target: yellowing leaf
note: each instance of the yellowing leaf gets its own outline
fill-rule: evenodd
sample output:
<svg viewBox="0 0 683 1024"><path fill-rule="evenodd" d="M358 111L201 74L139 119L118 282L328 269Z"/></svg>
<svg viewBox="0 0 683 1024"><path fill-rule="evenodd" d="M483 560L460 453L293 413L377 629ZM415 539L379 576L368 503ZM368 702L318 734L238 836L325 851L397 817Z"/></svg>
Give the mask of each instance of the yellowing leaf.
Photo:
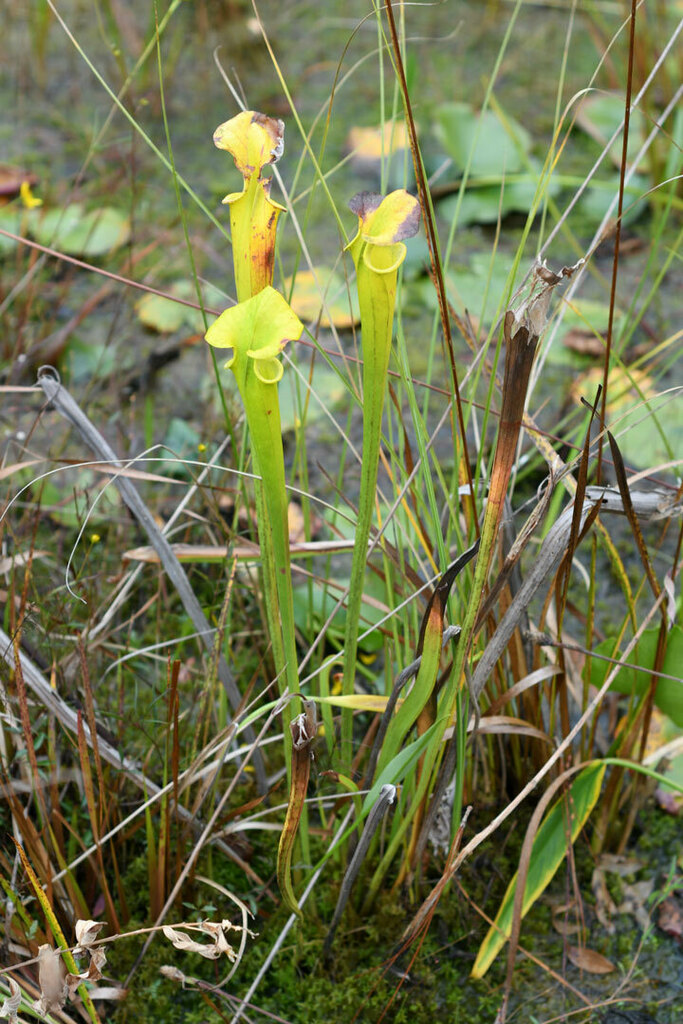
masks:
<svg viewBox="0 0 683 1024"><path fill-rule="evenodd" d="M299 271L293 284L291 276L285 281L284 293L289 295L291 290L291 307L303 321L316 324L320 323L321 328L329 328L332 324L339 329L349 329L359 322L360 316L355 289L350 292L344 279L324 265L315 268L315 273L308 271Z"/></svg>
<svg viewBox="0 0 683 1024"><path fill-rule="evenodd" d="M362 160L378 161L410 146L404 122L388 122L382 127L353 127L349 132L347 138L347 148L353 152L355 156Z"/></svg>
<svg viewBox="0 0 683 1024"><path fill-rule="evenodd" d="M386 708L388 698L385 696L369 694L358 694L342 695L320 698L320 702L337 707L370 712L383 712ZM401 704L402 698L397 699L397 708Z"/></svg>
<svg viewBox="0 0 683 1024"><path fill-rule="evenodd" d="M639 390L645 399L651 399L656 393L652 379L643 370L635 369L625 370L619 367L615 367L610 371L607 408L607 412L614 416L640 400ZM593 367L585 373L576 378L570 389L570 394L577 403L582 395L593 394L598 385L603 383L603 371L601 367Z"/></svg>

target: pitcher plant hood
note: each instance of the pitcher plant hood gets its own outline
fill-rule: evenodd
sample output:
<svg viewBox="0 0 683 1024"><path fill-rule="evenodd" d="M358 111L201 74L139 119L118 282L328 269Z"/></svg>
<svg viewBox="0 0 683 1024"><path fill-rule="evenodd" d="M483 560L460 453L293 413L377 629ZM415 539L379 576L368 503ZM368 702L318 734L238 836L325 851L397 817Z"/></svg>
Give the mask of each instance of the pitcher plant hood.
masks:
<svg viewBox="0 0 683 1024"><path fill-rule="evenodd" d="M262 176L262 169L280 159L284 146L284 125L282 121L254 111L245 111L217 127L213 137L215 146L230 153L244 180L243 191L227 194L222 203L229 205L237 296L241 303L272 283L276 229L279 215L285 208L270 198L272 178Z"/></svg>

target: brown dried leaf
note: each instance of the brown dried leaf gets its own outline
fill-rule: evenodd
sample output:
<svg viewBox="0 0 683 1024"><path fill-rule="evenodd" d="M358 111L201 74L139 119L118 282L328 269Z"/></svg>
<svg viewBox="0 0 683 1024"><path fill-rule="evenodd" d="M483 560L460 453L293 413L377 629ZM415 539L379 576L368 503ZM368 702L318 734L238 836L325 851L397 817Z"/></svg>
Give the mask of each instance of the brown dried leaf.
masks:
<svg viewBox="0 0 683 1024"><path fill-rule="evenodd" d="M660 929L675 939L679 945L683 944L683 916L680 902L673 898L666 898L659 907L657 923Z"/></svg>
<svg viewBox="0 0 683 1024"><path fill-rule="evenodd" d="M11 196L19 193L21 185L25 182L31 185L35 185L38 179L34 173L27 172L20 168L2 163L0 166L0 196Z"/></svg>
<svg viewBox="0 0 683 1024"><path fill-rule="evenodd" d="M19 1024L17 1013L22 1000L22 992L20 987L15 980L9 977L8 982L10 992L10 996L5 998L3 1002L0 1006L0 1017L7 1018L8 1024Z"/></svg>
<svg viewBox="0 0 683 1024"><path fill-rule="evenodd" d="M201 923L201 930L213 937L219 951L226 954L233 963L236 958L236 954L234 950L227 941L224 934L224 927L228 930L240 930L238 926L233 926L231 922L224 920L219 924L206 920Z"/></svg>
<svg viewBox="0 0 683 1024"><path fill-rule="evenodd" d="M575 328L568 331L563 337L562 342L564 347L581 355L589 356L600 359L604 357L605 349L605 341L600 336L596 336L595 332L585 329Z"/></svg>
<svg viewBox="0 0 683 1024"><path fill-rule="evenodd" d="M608 959L595 951L584 947L576 947L570 946L568 949L568 957L573 964L580 969L592 974L606 974L615 971L615 966Z"/></svg>
<svg viewBox="0 0 683 1024"><path fill-rule="evenodd" d="M241 926L232 924L229 920L225 919L218 923L206 920L197 925L187 924L181 926L187 929L200 931L213 939L213 944L204 944L192 939L189 935L170 926L163 926L163 933L176 948L186 951L195 952L208 959L217 959L224 954L233 962L236 958L236 953L225 937L225 931L242 931Z"/></svg>
<svg viewBox="0 0 683 1024"><path fill-rule="evenodd" d="M90 958L88 967L84 972L76 974L67 974L66 978L71 998L82 981L99 981L102 977L102 969L106 963L106 952L102 949L95 949L90 952Z"/></svg>

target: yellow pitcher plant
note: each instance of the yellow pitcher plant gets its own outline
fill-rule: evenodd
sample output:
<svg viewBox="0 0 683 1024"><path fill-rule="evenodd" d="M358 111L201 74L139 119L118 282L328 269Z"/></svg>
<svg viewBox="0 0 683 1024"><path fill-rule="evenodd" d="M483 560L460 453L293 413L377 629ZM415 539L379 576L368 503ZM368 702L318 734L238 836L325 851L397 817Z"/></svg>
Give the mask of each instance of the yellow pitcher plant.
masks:
<svg viewBox="0 0 683 1024"><path fill-rule="evenodd" d="M283 297L272 286L277 220L284 208L270 198L271 179L262 175L263 169L278 160L283 150L284 123L257 112L245 111L219 126L214 133L214 145L229 152L244 179L244 190L227 195L223 202L229 205L238 304L224 311L207 332L206 339L211 346L232 350L225 366L233 371L244 406L251 439L253 468L260 480L254 487L268 624L281 693L287 687L291 694L299 693L291 580L283 447L277 385L284 370L277 356L289 340L299 340L304 326ZM288 724L299 709L298 698L294 698L294 707L283 710L288 769L291 761Z"/></svg>
<svg viewBox="0 0 683 1024"><path fill-rule="evenodd" d="M382 418L391 345L398 272L407 252L403 240L416 234L419 226L420 208L418 201L402 188L384 197L375 193L363 192L356 195L348 205L358 217L358 232L347 247L353 259L356 270L361 323L363 358L363 441L358 520L356 528L346 620L344 647L343 695L353 694L360 616L368 546L378 471ZM352 753L352 710L347 708L342 711L341 747L343 760L350 762Z"/></svg>
<svg viewBox="0 0 683 1024"><path fill-rule="evenodd" d="M214 133L213 140L217 148L228 151L244 179L243 191L228 194L222 201L229 206L237 299L241 303L272 283L275 240L278 217L285 208L270 198L271 178L262 176L263 169L270 164L275 164L282 154L284 146L284 122L253 111L245 111L219 126Z"/></svg>

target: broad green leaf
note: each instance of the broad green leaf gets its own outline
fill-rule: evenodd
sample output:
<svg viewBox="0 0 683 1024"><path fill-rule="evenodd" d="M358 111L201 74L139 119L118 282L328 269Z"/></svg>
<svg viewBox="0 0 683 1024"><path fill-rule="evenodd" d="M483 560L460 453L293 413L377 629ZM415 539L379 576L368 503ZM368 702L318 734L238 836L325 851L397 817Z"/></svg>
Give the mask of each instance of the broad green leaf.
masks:
<svg viewBox="0 0 683 1024"><path fill-rule="evenodd" d="M582 100L578 108L576 116L577 124L601 146L606 144L623 121L625 109L623 96L615 93L593 93ZM636 108L631 111L630 119L627 163L631 164L642 144L648 125L647 119L641 110ZM609 154L611 160L618 168L621 164L622 152L622 137L621 132L610 147ZM639 170L648 170L646 165Z"/></svg>
<svg viewBox="0 0 683 1024"><path fill-rule="evenodd" d="M525 128L511 117L506 117L505 124L491 109L481 115L465 102L453 102L441 105L437 111L437 133L441 143L454 162L459 171L464 171L469 162L469 172L472 177L487 177L493 175L512 174L524 169L524 155L531 149L531 136ZM469 156L474 144L471 161Z"/></svg>
<svg viewBox="0 0 683 1024"><path fill-rule="evenodd" d="M196 458L200 436L194 428L184 419L173 417L170 421L164 439L164 443L171 451L164 453L166 459L173 459L172 452L178 457L178 461L161 461L156 471L161 475L183 479L190 478L194 469L183 464L182 459L186 458L191 459Z"/></svg>
<svg viewBox="0 0 683 1024"><path fill-rule="evenodd" d="M16 235L22 234L22 221L23 223L22 211L17 205L13 204L4 207L0 207L0 228ZM5 253L12 251L18 244L0 233L0 256Z"/></svg>
<svg viewBox="0 0 683 1024"><path fill-rule="evenodd" d="M100 379L112 373L117 365L117 359L121 359L117 353L114 346L86 341L81 336L72 336L69 340L65 349L63 360L68 369L69 377L72 383L85 380Z"/></svg>
<svg viewBox="0 0 683 1024"><path fill-rule="evenodd" d="M656 706L679 727L683 729L683 630L676 624L668 633L662 671L665 675L673 675L675 679L659 679L654 698ZM611 687L616 692L627 695L634 694L640 697L648 690L650 683L649 671L653 668L657 645L659 627L645 631L628 660L640 667L643 671L625 667L619 670ZM593 658L590 664L590 683L598 689L603 683L608 672L615 668L611 663ZM614 657L614 642L609 639L596 646L596 653Z"/></svg>
<svg viewBox="0 0 683 1024"><path fill-rule="evenodd" d="M556 802L543 820L533 844L522 907L523 917L547 887L566 855L568 830L572 844L587 820L598 799L606 766L601 763L594 763L581 771L572 784L567 795ZM508 887L494 922L481 945L471 973L472 978L482 978L511 933L517 872ZM567 828L567 815L571 818L571 827Z"/></svg>
<svg viewBox="0 0 683 1024"><path fill-rule="evenodd" d="M139 317L144 326L161 333L173 333L186 323L189 308L162 296L151 294L146 294L137 302L135 307Z"/></svg>
<svg viewBox="0 0 683 1024"><path fill-rule="evenodd" d="M679 392L656 393L654 380L642 370L635 368L628 371L616 366L611 372L608 396L608 409L610 428L617 440L624 459L627 464L643 469L675 459L683 447L683 398ZM578 402L578 395L594 395L597 384L602 383L602 368L594 367L572 380L571 394Z"/></svg>
<svg viewBox="0 0 683 1024"><path fill-rule="evenodd" d="M61 209L56 209L45 212L32 210L29 223L31 233L40 243L61 251L69 255L95 257L115 250L128 241L130 236L130 220L122 211L112 207L103 207L98 210L85 211L81 203L73 203Z"/></svg>
<svg viewBox="0 0 683 1024"><path fill-rule="evenodd" d="M309 396L305 384L293 373L285 374L279 386L281 424L283 432L294 430L301 426L302 406L305 406L305 423L307 427L320 420L325 421L325 412L343 408L348 400L348 394L344 384L336 372L318 360L315 365L311 386L316 397ZM308 364L299 367L304 377L308 382ZM323 437L316 437L316 441L323 441Z"/></svg>
<svg viewBox="0 0 683 1024"><path fill-rule="evenodd" d="M613 175L599 181L593 181L577 202L573 215L584 219L591 227L602 222L619 191L619 175ZM647 178L639 174L633 174L625 191L622 224L632 224L647 211L649 199L645 194L649 186ZM616 218L616 203L612 210L612 218Z"/></svg>
<svg viewBox="0 0 683 1024"><path fill-rule="evenodd" d="M204 328L204 321L201 311L192 307L162 296L148 293L137 302L135 307L140 319L145 326L160 333L171 333L183 327L195 332L202 332ZM182 279L174 282L168 287L168 293L175 298L197 302L197 288L192 280ZM204 283L201 288L204 304L207 309L224 308L227 304L226 296L212 285Z"/></svg>
<svg viewBox="0 0 683 1024"><path fill-rule="evenodd" d="M494 223L513 212L528 213L534 204L541 167L536 160L530 160L531 169L523 174L517 174L509 181L507 176L496 175L501 180L493 184L480 184L469 182L458 211L458 226L463 227L477 223ZM450 223L456 212L459 196L455 194L441 201L438 206L438 215ZM553 197L560 189L559 185L551 181L545 185L545 192Z"/></svg>
<svg viewBox="0 0 683 1024"><path fill-rule="evenodd" d="M309 587L295 587L294 592L294 605L297 628L306 636L312 636L327 620L337 602L338 592L315 581ZM360 625L362 633L385 617L387 613L385 585L375 574L367 573L365 577L364 596ZM337 612L328 632L328 639L332 641L338 640L340 647L346 619L346 610L342 606ZM360 646L363 652L374 652L382 648L384 641L381 630L376 629L360 641ZM337 576L336 583L346 586L349 580L343 576Z"/></svg>
<svg viewBox="0 0 683 1024"><path fill-rule="evenodd" d="M454 269L446 273L446 285L448 298L461 317L467 312L475 321L489 327L507 293L506 283L510 268L507 260L503 256L495 259L491 268L491 256L482 253L473 255L468 266ZM431 281L422 282L421 293L424 302L432 309L436 306L436 295Z"/></svg>

